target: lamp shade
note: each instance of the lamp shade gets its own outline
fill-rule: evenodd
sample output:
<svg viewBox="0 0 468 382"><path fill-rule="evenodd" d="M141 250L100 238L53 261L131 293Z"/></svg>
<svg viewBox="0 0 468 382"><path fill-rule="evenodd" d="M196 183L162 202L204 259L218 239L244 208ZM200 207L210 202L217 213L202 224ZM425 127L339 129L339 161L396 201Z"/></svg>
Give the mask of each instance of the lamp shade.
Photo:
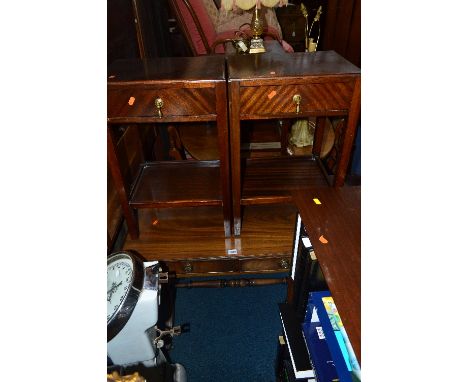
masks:
<svg viewBox="0 0 468 382"><path fill-rule="evenodd" d="M227 11L233 10L233 7L238 7L244 10L248 10L257 5L258 9L262 5L266 7L273 7L277 5L282 6L287 4L289 0L221 0L222 7Z"/></svg>

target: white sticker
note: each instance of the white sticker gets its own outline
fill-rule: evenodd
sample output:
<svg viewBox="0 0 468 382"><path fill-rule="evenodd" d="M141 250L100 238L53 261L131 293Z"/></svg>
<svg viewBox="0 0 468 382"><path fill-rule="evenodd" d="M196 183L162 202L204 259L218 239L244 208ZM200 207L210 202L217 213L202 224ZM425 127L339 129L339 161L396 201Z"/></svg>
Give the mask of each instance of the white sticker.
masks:
<svg viewBox="0 0 468 382"><path fill-rule="evenodd" d="M239 41L238 44L242 51L245 52L247 51L247 47L243 41Z"/></svg>
<svg viewBox="0 0 468 382"><path fill-rule="evenodd" d="M309 238L308 237L304 237L303 236L302 241L306 249L307 248L312 247L312 245Z"/></svg>
<svg viewBox="0 0 468 382"><path fill-rule="evenodd" d="M237 249L231 249L226 252L230 255L238 254L237 253Z"/></svg>
<svg viewBox="0 0 468 382"><path fill-rule="evenodd" d="M322 327L318 326L316 328L319 339L325 339L325 335L324 335Z"/></svg>

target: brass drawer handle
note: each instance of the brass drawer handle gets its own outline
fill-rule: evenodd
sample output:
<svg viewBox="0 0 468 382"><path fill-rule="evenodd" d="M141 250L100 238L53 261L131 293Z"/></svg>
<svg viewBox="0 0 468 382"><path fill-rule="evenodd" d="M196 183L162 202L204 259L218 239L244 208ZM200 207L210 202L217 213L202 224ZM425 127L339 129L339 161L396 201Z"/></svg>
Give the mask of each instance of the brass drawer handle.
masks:
<svg viewBox="0 0 468 382"><path fill-rule="evenodd" d="M155 101L155 104L158 110L158 114L159 118L162 118L163 116L162 112L162 108L164 105L164 103L162 99L158 97Z"/></svg>
<svg viewBox="0 0 468 382"><path fill-rule="evenodd" d="M301 99L302 99L300 95L298 94L297 94L293 96L293 101L296 105L296 113L299 113L300 111L300 107Z"/></svg>
<svg viewBox="0 0 468 382"><path fill-rule="evenodd" d="M288 269L289 267L289 261L285 259L281 259L279 262L280 267L283 269Z"/></svg>
<svg viewBox="0 0 468 382"><path fill-rule="evenodd" d="M187 262L184 266L183 268L186 273L191 273L193 270L193 265L191 263Z"/></svg>

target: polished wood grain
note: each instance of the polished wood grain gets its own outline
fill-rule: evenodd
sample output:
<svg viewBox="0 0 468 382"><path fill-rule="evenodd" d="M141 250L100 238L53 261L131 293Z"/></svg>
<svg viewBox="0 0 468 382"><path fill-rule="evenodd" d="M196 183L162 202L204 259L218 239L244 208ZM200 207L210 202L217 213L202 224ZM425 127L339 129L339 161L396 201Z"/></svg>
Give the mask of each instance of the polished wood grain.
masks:
<svg viewBox="0 0 468 382"><path fill-rule="evenodd" d="M176 120L180 121L184 116L186 120L216 120L215 99L214 88L165 88L156 86L146 89L134 86L128 88L113 90L109 90L107 100L108 98L109 121L125 123L140 122L168 122ZM155 102L158 97L163 100L164 104L161 110L163 116L159 118ZM135 100L133 104L129 105L129 101L132 96Z"/></svg>
<svg viewBox="0 0 468 382"><path fill-rule="evenodd" d="M159 85L169 85L191 87L201 87L205 81L207 86L211 86L210 83L214 81L225 82L225 75L223 70L220 70L219 65L224 66L224 57L218 56L201 56L199 57L171 57L150 59L136 60L131 59L125 60L117 60L110 65L108 69L108 87L118 87L127 84L132 86L154 84Z"/></svg>
<svg viewBox="0 0 468 382"><path fill-rule="evenodd" d="M316 160L310 156L304 157L284 157L280 158L252 159L246 161L241 200L241 205L255 204L288 202L292 201L290 190L306 188L312 185L328 185L318 165Z"/></svg>
<svg viewBox="0 0 468 382"><path fill-rule="evenodd" d="M242 81L242 85L257 84L294 83L302 83L297 81L303 80L303 82L313 80L317 82L322 76L322 80L329 80L329 75L333 79L343 79L349 76L355 77L360 75L360 69L355 66L334 51L320 51L313 53L298 52L293 54L282 54L275 51L274 54L246 55L236 55L228 57L228 72L230 81ZM315 77L314 79L306 78L311 76Z"/></svg>
<svg viewBox="0 0 468 382"><path fill-rule="evenodd" d="M219 160L217 161L166 161L146 163L141 166L141 170L134 191L131 196L130 205L134 208L158 208L184 206L211 205L222 205L220 179Z"/></svg>
<svg viewBox="0 0 468 382"><path fill-rule="evenodd" d="M139 211L139 220L140 234L137 240L126 239L123 248L135 250L148 260L159 260L167 264L169 271L176 273L177 277L189 277L206 276L289 272L292 249L294 225L297 209L293 204L279 204L277 205L263 205L247 206L244 210L244 226L242 237L237 238L231 237L225 238L221 223L223 219L222 213L218 207L204 206L193 208L160 209L154 210L144 209Z"/></svg>
<svg viewBox="0 0 468 382"><path fill-rule="evenodd" d="M340 188L332 188L316 187L305 190L292 191L292 195L312 244L327 284L333 297L359 361L361 353L361 214L361 188L345 186ZM314 203L313 198L319 199L321 205ZM327 240L324 244L323 239Z"/></svg>
<svg viewBox="0 0 468 382"><path fill-rule="evenodd" d="M134 60L118 60L111 65L108 70L108 161L117 189L131 239L137 239L139 234L138 217L135 213L135 209L209 205L217 205L222 208L224 233L226 237L231 236L231 191L229 157L229 142L226 99L227 99L224 57L187 57ZM113 130L123 123L133 123L142 127L152 123L162 126L175 123L196 122L201 121L216 123L219 160L211 163L206 162L192 163L188 161L175 161L169 164L161 162L145 162L135 185L125 184L120 164L115 153L115 142L112 136ZM155 102L159 97L164 104L158 109Z"/></svg>
<svg viewBox="0 0 468 382"><path fill-rule="evenodd" d="M275 165L263 166L263 171L253 171L248 168L255 162L241 162L240 149L242 123L247 120L286 118L306 118L312 116L318 116L318 126L316 130L313 152L318 159L321 150L325 116L346 116L347 122L342 148L333 181L333 186L343 186L348 164L360 109L360 70L335 52L331 51L308 53L281 54L275 49L268 51L271 45L267 45L267 53L259 55L247 55L227 56L227 62L230 108L231 168L233 208L233 231L236 236L241 235L241 204L290 202L289 190L322 184L330 176L325 172L323 181L318 181L315 169L309 168L296 171L296 165L292 165L288 176L286 165L279 170L280 174L275 181ZM293 99L295 94L302 96L299 109ZM246 180L251 173L260 179L256 184L252 175ZM270 190L265 189L271 184ZM325 168L319 165L320 170ZM247 193L243 190L248 187Z"/></svg>
<svg viewBox="0 0 468 382"><path fill-rule="evenodd" d="M246 86L241 88L240 97L240 107L242 118L254 119L262 116L277 117L291 117L296 118L305 115L309 116L316 114L320 115L346 113L350 103L355 80L345 79L331 82L286 85L254 86ZM293 100L293 96L297 94L301 96L300 112L296 114L296 105Z"/></svg>

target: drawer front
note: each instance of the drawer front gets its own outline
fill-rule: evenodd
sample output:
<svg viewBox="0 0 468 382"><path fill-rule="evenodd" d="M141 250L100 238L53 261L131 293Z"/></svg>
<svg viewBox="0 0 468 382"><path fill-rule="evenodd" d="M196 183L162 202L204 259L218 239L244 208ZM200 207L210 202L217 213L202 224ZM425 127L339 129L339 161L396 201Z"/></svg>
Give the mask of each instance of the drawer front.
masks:
<svg viewBox="0 0 468 382"><path fill-rule="evenodd" d="M219 259L217 260L185 260L174 262L166 262L169 270L176 273L177 277L184 277L194 275L208 275L230 273L235 273L239 272L239 262L235 259Z"/></svg>
<svg viewBox="0 0 468 382"><path fill-rule="evenodd" d="M271 258L259 259L261 258L253 259L239 260L241 272L246 273L251 273L274 272L285 272L289 270L290 266L290 261L288 256L284 258Z"/></svg>
<svg viewBox="0 0 468 382"><path fill-rule="evenodd" d="M158 109L155 103L156 99L160 98L163 103L161 110L162 116L161 120L168 119L172 119L176 117L213 115L216 114L216 101L214 88L161 88L141 89L122 88L124 89L108 89L108 116L109 120L123 118L159 118Z"/></svg>
<svg viewBox="0 0 468 382"><path fill-rule="evenodd" d="M184 260L172 262L166 262L170 272L175 272L178 277L185 277L192 276L224 274L261 273L284 272L289 271L290 265L289 257L282 257L280 258L268 258L228 259L206 260Z"/></svg>
<svg viewBox="0 0 468 382"><path fill-rule="evenodd" d="M292 98L296 95L300 95L301 99L299 113L321 112L325 111L346 110L349 108L351 101L354 84L354 80L342 82L333 82L304 84L282 85L254 86L241 87L240 92L240 104L241 116L261 115L275 116L273 115L296 114L296 104Z"/></svg>

